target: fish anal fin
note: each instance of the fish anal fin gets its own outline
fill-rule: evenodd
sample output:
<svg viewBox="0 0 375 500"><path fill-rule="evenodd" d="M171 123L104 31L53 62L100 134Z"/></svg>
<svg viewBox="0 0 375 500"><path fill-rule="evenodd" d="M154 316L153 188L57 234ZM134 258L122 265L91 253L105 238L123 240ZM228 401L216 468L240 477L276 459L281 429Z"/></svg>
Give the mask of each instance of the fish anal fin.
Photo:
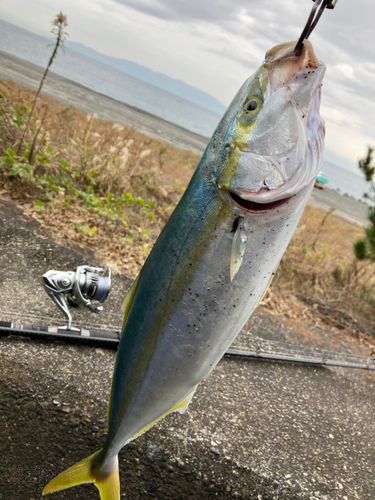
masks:
<svg viewBox="0 0 375 500"><path fill-rule="evenodd" d="M186 396L184 400L183 400L172 410L170 411L176 411L180 413L180 414L184 414L193 397L197 387L196 385L193 390Z"/></svg>
<svg viewBox="0 0 375 500"><path fill-rule="evenodd" d="M196 390L197 386L195 386L184 398L171 409L146 426L140 431L129 439L127 442L132 441L137 438L148 430L165 417L169 414L173 412L177 412L183 414L186 410Z"/></svg>

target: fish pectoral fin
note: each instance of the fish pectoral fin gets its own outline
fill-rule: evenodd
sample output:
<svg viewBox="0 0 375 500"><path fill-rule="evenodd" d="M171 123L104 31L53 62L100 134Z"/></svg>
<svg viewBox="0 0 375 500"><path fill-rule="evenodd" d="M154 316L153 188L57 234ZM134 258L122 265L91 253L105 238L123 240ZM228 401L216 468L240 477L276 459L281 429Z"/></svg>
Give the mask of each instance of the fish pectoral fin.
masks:
<svg viewBox="0 0 375 500"><path fill-rule="evenodd" d="M88 483L94 483L99 491L101 500L120 500L120 489L118 465L118 460L117 455L113 460L109 473L103 474L101 467L101 456L102 450L101 450L74 465L53 479L44 489L42 495L61 491L77 485Z"/></svg>
<svg viewBox="0 0 375 500"><path fill-rule="evenodd" d="M241 266L245 252L247 239L244 226L245 222L243 218L239 218L238 224L234 235L232 244L231 248L230 265L230 276L231 282L239 270Z"/></svg>

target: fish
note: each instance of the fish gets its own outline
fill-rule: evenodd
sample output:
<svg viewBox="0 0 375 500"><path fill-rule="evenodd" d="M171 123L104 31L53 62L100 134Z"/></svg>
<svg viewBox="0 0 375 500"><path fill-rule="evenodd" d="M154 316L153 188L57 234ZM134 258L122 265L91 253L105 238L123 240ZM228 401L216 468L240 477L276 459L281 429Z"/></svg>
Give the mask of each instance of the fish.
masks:
<svg viewBox="0 0 375 500"><path fill-rule="evenodd" d="M199 383L208 377L251 315L271 282L279 262L295 230L310 195L323 158L325 127L319 112L325 65L317 60L310 41L305 40L300 55L293 54L295 42L284 43L270 50L258 70L243 84L218 125L185 192L159 237L125 300L123 328L115 365L108 414L108 432L103 448L60 474L45 487L43 495L85 483L94 483L99 490L101 500L118 500L120 496L118 454L122 447L139 436L172 411L185 412Z"/></svg>

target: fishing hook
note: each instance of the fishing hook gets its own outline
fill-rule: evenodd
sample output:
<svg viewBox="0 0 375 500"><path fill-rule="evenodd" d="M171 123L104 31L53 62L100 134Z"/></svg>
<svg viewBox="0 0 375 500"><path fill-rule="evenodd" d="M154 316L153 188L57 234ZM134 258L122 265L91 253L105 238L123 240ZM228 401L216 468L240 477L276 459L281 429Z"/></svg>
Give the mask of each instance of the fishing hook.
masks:
<svg viewBox="0 0 375 500"><path fill-rule="evenodd" d="M303 45L303 41L309 37L316 26L325 8L333 10L339 0L313 0L314 2L310 15L299 39L293 51L294 55L298 56L302 51Z"/></svg>

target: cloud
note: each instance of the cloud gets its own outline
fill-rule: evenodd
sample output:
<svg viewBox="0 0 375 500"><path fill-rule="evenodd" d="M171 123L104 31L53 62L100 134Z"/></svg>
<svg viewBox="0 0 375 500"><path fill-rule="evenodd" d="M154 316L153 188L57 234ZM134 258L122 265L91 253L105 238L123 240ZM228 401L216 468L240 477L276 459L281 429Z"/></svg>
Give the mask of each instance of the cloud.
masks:
<svg viewBox="0 0 375 500"><path fill-rule="evenodd" d="M375 16L375 6L371 0L363 0L360 4L352 2L340 2L333 11L326 11L311 38L318 56L323 59L327 66L327 72L323 92L323 110L336 133L340 133L343 141L358 139L362 135L364 140L373 137L375 143L375 119L369 118L375 116L375 34L373 23ZM292 0L282 2L271 0L256 1L244 0L187 1L163 0L115 0L122 4L172 23L183 23L189 31L189 25L195 25L195 32L206 42L203 50L219 56L222 60L235 61L250 73L258 67L265 52L275 44L298 37L307 18L311 3ZM334 142L337 148L341 138L335 137ZM355 130L351 136L348 130Z"/></svg>
<svg viewBox="0 0 375 500"><path fill-rule="evenodd" d="M240 84L259 67L266 51L276 44L298 38L307 19L313 2L304 0L197 0L112 0L116 4L129 12L133 10L148 27L153 19L154 25L154 43L163 46L163 34L155 34L160 26L165 33L174 34L174 46L169 49L164 48L166 58L170 57L170 76L180 76L191 84L194 76L197 86L210 93L226 104L230 101ZM375 37L373 23L375 16L375 6L371 0L362 0L360 5L356 2L339 2L334 10L325 12L311 37L316 53L327 64L327 74L324 82L322 111L335 136L328 134L328 141L337 148L340 140L348 142L362 135L363 139L357 148L362 150L365 142L371 137L375 137L375 120L368 117L375 116ZM182 55L186 70L174 56L177 51ZM357 150L353 144L347 151Z"/></svg>
<svg viewBox="0 0 375 500"><path fill-rule="evenodd" d="M198 0L193 0L189 1L183 0L178 1L172 0L116 0L118 4L129 6L144 13L152 15L163 19L167 19L176 21L208 21L214 24L236 17L240 11L250 11L252 2L244 0L234 0L231 2L227 0L204 1Z"/></svg>
<svg viewBox="0 0 375 500"><path fill-rule="evenodd" d="M267 50L278 43L298 39L312 6L311 0L84 0L65 0L64 6L70 22L69 30L71 38L108 55L127 59L182 80L211 94L225 104L229 103L243 81L259 67ZM327 134L327 146L337 150L341 141L358 143L345 148L355 160L354 150L362 151L371 136L375 144L375 73L375 4L373 0L349 1L341 0L334 10L325 12L311 38L317 56L326 63L327 69L323 90L322 113L332 131ZM60 0L35 0L39 16L34 16L35 7L27 0L14 0L6 5L8 10L41 28L41 19L60 9Z"/></svg>

